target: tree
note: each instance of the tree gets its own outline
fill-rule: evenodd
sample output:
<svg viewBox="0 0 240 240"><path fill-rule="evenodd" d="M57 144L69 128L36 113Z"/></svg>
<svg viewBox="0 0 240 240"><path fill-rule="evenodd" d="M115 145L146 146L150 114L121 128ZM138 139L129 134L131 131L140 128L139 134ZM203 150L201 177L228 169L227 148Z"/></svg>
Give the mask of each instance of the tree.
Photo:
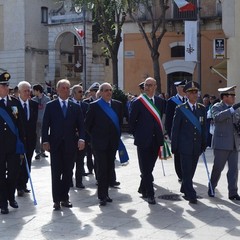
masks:
<svg viewBox="0 0 240 240"><path fill-rule="evenodd" d="M119 47L122 41L122 27L125 21L126 13L126 0L75 0L76 4L86 5L90 4L94 6L93 8L94 22L99 26L101 33L99 36L100 37L100 41L104 42L106 47L104 52L112 59L113 84L118 90L118 53Z"/></svg>
<svg viewBox="0 0 240 240"><path fill-rule="evenodd" d="M160 58L159 48L161 41L164 35L167 31L166 26L166 12L170 6L168 4L169 0L127 0L128 10L129 15L132 20L137 24L142 35L143 36L150 51L153 64L153 68L154 76L157 82L157 89L160 94L161 92L161 80L160 75L159 56ZM147 12L148 20L151 27L151 33L146 33L144 26L146 24L146 20L144 20L140 17L139 17L143 10ZM159 15L157 16L153 13L153 9L156 8L157 3L159 5L160 9Z"/></svg>

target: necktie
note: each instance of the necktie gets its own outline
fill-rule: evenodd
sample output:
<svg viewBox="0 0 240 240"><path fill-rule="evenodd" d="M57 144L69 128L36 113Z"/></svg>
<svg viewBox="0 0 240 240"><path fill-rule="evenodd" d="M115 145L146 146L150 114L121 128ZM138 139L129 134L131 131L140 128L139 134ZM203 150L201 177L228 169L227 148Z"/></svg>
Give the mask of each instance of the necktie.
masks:
<svg viewBox="0 0 240 240"><path fill-rule="evenodd" d="M185 103L185 97L183 97L182 100L183 103Z"/></svg>
<svg viewBox="0 0 240 240"><path fill-rule="evenodd" d="M5 107L6 106L5 103L5 99L3 97L0 101L0 105L1 107Z"/></svg>
<svg viewBox="0 0 240 240"><path fill-rule="evenodd" d="M67 108L66 103L65 101L62 101L62 109L64 117L66 117Z"/></svg>
<svg viewBox="0 0 240 240"><path fill-rule="evenodd" d="M27 119L28 119L28 116L27 105L25 101L23 105L24 105L23 109L24 107L24 111Z"/></svg>
<svg viewBox="0 0 240 240"><path fill-rule="evenodd" d="M192 107L193 114L194 113L196 116L196 108L194 104Z"/></svg>

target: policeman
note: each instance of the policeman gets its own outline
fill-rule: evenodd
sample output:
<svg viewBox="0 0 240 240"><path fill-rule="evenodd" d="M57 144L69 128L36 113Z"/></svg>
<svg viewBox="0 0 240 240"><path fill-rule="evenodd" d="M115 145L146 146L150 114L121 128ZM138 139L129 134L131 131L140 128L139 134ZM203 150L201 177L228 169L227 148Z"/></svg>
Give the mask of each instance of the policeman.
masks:
<svg viewBox="0 0 240 240"><path fill-rule="evenodd" d="M23 144L22 144L24 137L24 132L22 122L24 113L21 109L20 103L16 98L9 96L9 84L10 74L7 72L5 72L0 75L0 153L0 202L1 214L9 214L8 204L13 208L18 208L18 204L15 200L14 192L15 193L17 174L18 176L20 165L20 156L19 154L24 152Z"/></svg>
<svg viewBox="0 0 240 240"><path fill-rule="evenodd" d="M181 191L185 196L183 197L191 203L195 204L197 203L196 192L193 186L192 180L197 166L199 156L206 148L206 113L204 105L197 102L199 87L198 83L192 81L185 84L184 90L188 99L186 102L176 107L175 114L173 120L171 141L172 153L179 153L180 155L181 166L182 174L182 180Z"/></svg>

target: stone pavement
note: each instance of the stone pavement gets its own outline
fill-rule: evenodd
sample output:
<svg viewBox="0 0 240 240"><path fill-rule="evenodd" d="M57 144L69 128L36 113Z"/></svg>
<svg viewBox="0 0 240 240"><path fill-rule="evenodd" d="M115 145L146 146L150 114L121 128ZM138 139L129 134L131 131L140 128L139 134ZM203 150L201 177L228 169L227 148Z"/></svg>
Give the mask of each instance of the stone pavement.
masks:
<svg viewBox="0 0 240 240"><path fill-rule="evenodd" d="M117 180L121 182L120 188L111 188L109 197L113 198L113 202L104 207L99 207L96 192L95 180L93 175L83 178L86 189L80 190L72 187L70 199L74 205L72 209L63 208L59 211L53 211L52 205L49 158L33 161L32 175L37 203L34 207L31 194L16 198L19 204L19 209L11 209L8 215L0 215L0 240L16 240L41 240L82 239L111 240L124 238L137 240L142 239L168 240L184 239L231 240L240 238L240 203L229 201L226 180L226 167L216 190L216 198L209 198L207 194L207 174L201 157L194 178L195 187L199 196L198 204L190 204L182 198L179 189L180 185L175 174L172 159L161 162L157 161L154 172L157 205L149 205L137 192L139 181L139 173L136 150L131 135L125 134L123 138L129 153L130 159L129 165L123 167L116 161ZM208 149L206 153L209 171L211 171L213 157L212 150ZM163 173L162 162L164 166L165 177Z"/></svg>

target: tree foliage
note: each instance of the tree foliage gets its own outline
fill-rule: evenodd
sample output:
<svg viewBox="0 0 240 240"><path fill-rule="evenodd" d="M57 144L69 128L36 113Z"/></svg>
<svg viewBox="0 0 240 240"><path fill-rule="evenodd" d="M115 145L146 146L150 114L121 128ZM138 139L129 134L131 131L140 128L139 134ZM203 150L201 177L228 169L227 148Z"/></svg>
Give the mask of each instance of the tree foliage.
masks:
<svg viewBox="0 0 240 240"><path fill-rule="evenodd" d="M83 6L87 6L89 5L93 6L93 11L94 19L95 23L99 26L101 33L99 36L100 41L104 43L106 47L104 51L112 60L113 79L113 83L118 89L118 53L119 47L122 41L122 27L125 22L126 16L126 0L75 0L75 3Z"/></svg>

